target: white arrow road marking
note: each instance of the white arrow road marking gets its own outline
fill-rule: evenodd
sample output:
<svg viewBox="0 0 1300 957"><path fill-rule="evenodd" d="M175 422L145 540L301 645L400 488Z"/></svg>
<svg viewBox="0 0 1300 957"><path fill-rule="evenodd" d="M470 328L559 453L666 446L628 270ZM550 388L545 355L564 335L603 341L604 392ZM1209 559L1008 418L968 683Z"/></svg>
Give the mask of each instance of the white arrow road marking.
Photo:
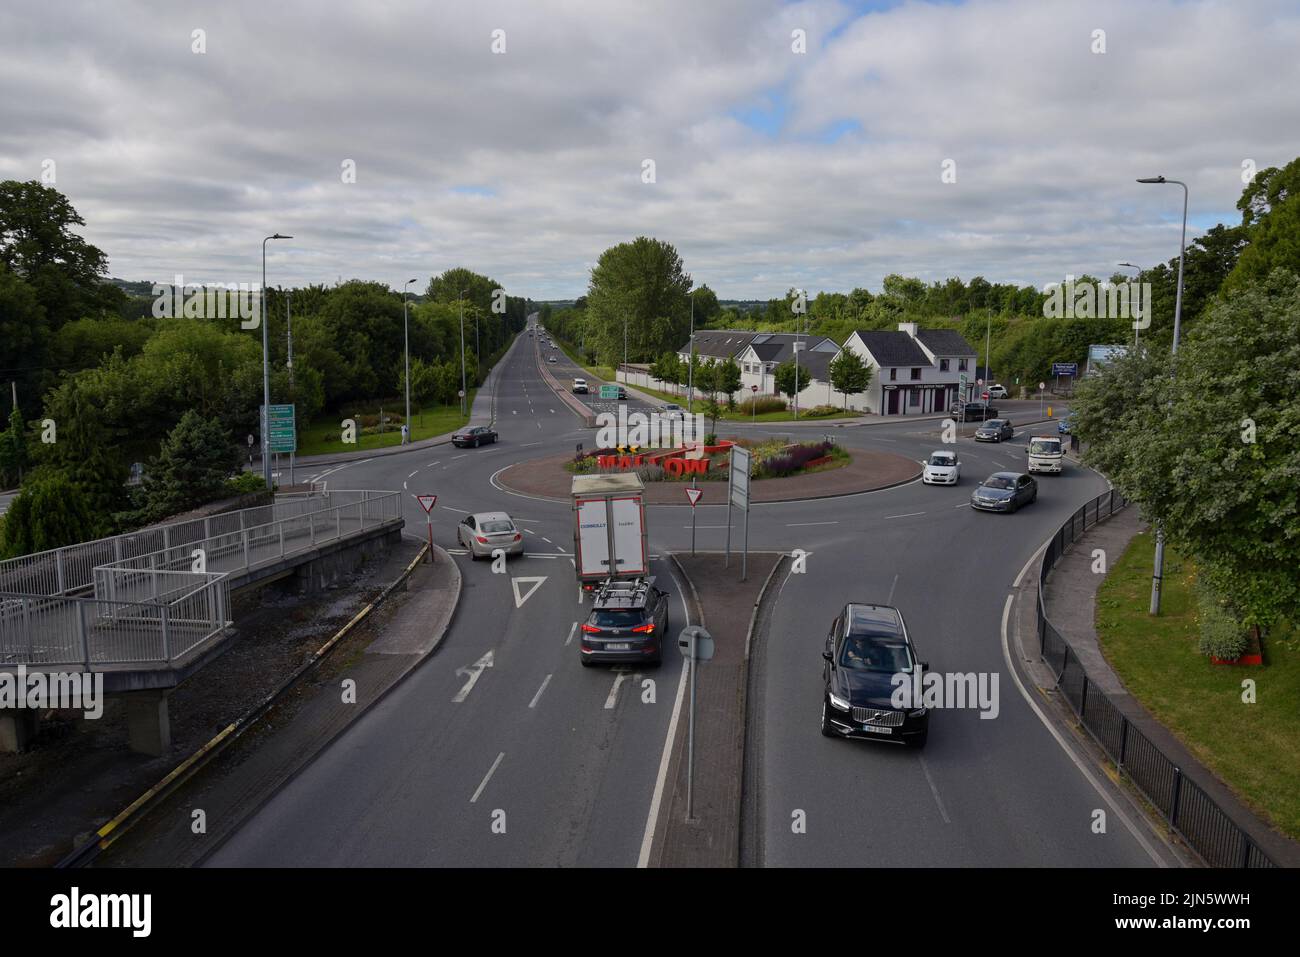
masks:
<svg viewBox="0 0 1300 957"><path fill-rule="evenodd" d="M464 701L485 669L493 667L494 653L490 650L472 665L457 669L456 674L468 676L468 680L452 700L453 703L460 703Z"/></svg>
<svg viewBox="0 0 1300 957"><path fill-rule="evenodd" d="M633 674L625 670L618 670L616 674L615 680L604 705L604 709L613 709L617 702L617 696L619 687L624 680L635 680L640 678L641 674Z"/></svg>
<svg viewBox="0 0 1300 957"><path fill-rule="evenodd" d="M521 607L537 590L547 579L547 575L538 577L515 577L511 578L516 608ZM528 584L532 586L525 592L521 594L520 583Z"/></svg>
<svg viewBox="0 0 1300 957"><path fill-rule="evenodd" d="M504 757L504 752L500 752L471 798L469 803L476 803L476 802L492 776Z"/></svg>

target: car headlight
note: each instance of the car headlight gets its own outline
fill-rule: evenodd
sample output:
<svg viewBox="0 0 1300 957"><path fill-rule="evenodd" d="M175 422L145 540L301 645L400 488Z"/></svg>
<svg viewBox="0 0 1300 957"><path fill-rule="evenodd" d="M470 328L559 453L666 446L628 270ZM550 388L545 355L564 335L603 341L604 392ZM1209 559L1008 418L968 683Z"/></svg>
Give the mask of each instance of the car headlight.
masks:
<svg viewBox="0 0 1300 957"><path fill-rule="evenodd" d="M927 711L926 707L922 707L917 709L907 712L907 717L922 717L926 715Z"/></svg>
<svg viewBox="0 0 1300 957"><path fill-rule="evenodd" d="M835 708L842 711L848 711L850 708L850 702L837 696L833 692L828 695L831 705Z"/></svg>

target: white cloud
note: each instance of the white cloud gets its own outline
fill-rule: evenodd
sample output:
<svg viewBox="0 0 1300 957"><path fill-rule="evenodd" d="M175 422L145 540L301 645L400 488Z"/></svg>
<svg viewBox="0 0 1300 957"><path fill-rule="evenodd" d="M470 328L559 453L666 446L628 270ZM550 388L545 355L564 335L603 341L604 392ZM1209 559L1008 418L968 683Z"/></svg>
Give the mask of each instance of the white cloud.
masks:
<svg viewBox="0 0 1300 957"><path fill-rule="evenodd" d="M684 0L642 6L588 0L565 3L227 3L222 5L66 4L0 12L0 178L34 178L47 157L58 161L58 184L87 219L86 235L109 254L112 275L146 280L182 273L236 281L257 278L261 237L278 230L297 237L273 249L272 282L319 282L356 276L391 281L466 264L538 299L581 293L592 262L606 246L645 233L676 243L694 277L726 297L777 296L789 288L877 288L887 272L1042 283L1068 272L1107 274L1118 259L1150 264L1176 254L1179 190L1136 185L1134 177L1161 173L1190 182L1193 220L1234 219L1243 159L1276 166L1297 156L1300 12L1287 3L1103 2L1086 6L1030 0L974 0L964 5L911 3L858 17L844 4ZM735 119L765 103L785 104L784 125L775 136ZM808 30L808 54L790 52L790 30ZM207 30L207 54L189 52L194 28ZM957 162L957 184L940 183L940 162ZM1107 32L1107 54L1088 51L1096 27ZM507 54L489 52L495 28L506 30ZM639 180L644 158L656 160L657 184ZM357 183L339 181L343 160L356 160ZM831 144L822 135L848 120L854 126Z"/></svg>

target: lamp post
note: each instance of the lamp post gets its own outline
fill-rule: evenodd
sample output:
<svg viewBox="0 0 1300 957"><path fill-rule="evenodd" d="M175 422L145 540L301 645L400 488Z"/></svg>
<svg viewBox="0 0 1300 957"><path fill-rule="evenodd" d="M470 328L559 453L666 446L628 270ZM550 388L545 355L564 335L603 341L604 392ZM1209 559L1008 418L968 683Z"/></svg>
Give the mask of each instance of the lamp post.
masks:
<svg viewBox="0 0 1300 957"><path fill-rule="evenodd" d="M260 302L263 356L263 406L261 427L263 468L264 480L269 491L272 486L269 433L269 410L270 400L269 377L269 345L266 303L266 242L273 240L288 240L294 237L277 233L263 239L262 251L262 280Z"/></svg>
<svg viewBox="0 0 1300 957"><path fill-rule="evenodd" d="M690 295L690 334L688 346L688 413L693 413L693 377L694 355L694 291Z"/></svg>
<svg viewBox="0 0 1300 957"><path fill-rule="evenodd" d="M460 349L462 372L461 405L461 414L466 416L467 408L467 395L463 315L463 297L465 290L458 291L458 299L460 306Z"/></svg>
<svg viewBox="0 0 1300 957"><path fill-rule="evenodd" d="M410 376L409 331L408 304L407 297L409 289L409 285L418 279L412 279L405 282L403 290L404 323L405 401L404 440L410 442L411 405L410 400L411 387Z"/></svg>
<svg viewBox="0 0 1300 957"><path fill-rule="evenodd" d="M1140 278L1142 270L1140 266L1127 262L1121 262L1116 265L1135 270L1137 278ZM1135 322L1134 327L1134 346L1136 350L1138 343L1139 326ZM1139 301L1142 300L1139 293Z"/></svg>
<svg viewBox="0 0 1300 957"><path fill-rule="evenodd" d="M1173 336L1171 354L1176 355L1179 343L1181 303L1183 288L1184 256L1186 225L1188 202L1188 189L1186 184L1180 181L1168 180L1163 176L1141 178L1136 181L1143 184L1172 184L1182 186L1184 194L1182 229L1180 244ZM1158 616L1160 609L1161 590L1164 550L1164 537L1162 527L1158 526L1149 613Z"/></svg>

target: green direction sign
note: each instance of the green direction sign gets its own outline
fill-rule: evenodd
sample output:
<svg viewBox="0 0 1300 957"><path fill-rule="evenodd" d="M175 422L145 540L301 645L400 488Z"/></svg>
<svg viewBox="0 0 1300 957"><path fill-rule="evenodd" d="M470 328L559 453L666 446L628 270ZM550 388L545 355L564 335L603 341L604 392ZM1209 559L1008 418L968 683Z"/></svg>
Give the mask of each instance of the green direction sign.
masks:
<svg viewBox="0 0 1300 957"><path fill-rule="evenodd" d="M271 405L268 426L269 449L270 453L287 453L296 452L296 435L295 406L291 404Z"/></svg>
<svg viewBox="0 0 1300 957"><path fill-rule="evenodd" d="M613 400L617 400L619 396L619 387L616 385L600 385L599 398L603 400L609 399Z"/></svg>

